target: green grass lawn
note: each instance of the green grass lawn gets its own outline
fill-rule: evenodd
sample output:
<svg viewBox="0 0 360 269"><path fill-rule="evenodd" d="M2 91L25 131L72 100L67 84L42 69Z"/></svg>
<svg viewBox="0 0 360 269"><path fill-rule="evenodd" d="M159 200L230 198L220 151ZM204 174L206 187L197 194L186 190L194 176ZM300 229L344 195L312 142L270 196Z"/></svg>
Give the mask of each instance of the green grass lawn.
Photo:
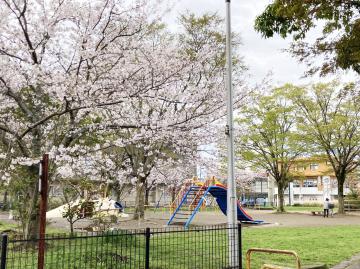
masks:
<svg viewBox="0 0 360 269"><path fill-rule="evenodd" d="M15 224L11 223L3 222L0 221L0 233L7 230L15 230L15 231L20 233L21 229L19 225L20 224ZM64 227L64 229L58 228L54 228L50 226L46 229L46 233L51 234L63 233L68 232L68 231L67 227Z"/></svg>
<svg viewBox="0 0 360 269"><path fill-rule="evenodd" d="M332 266L360 252L360 226L353 226L292 228L243 228L243 255L245 264L245 252L251 247L293 250L299 254L303 264L325 263ZM70 269L95 268L103 269L112 268L141 268L144 262L145 248L145 235L132 235L120 233L120 234L92 237L86 237L71 239L61 237L57 240L47 240L46 268L51 269L72 268ZM156 269L165 268L221 268L226 266L228 260L227 253L227 235L225 230L218 231L167 233L155 234L151 236L150 247L150 268ZM9 254L8 269L27 268L36 268L37 264L36 247L26 248L21 241L9 245ZM292 258L275 255L254 254L253 268L260 268L263 263L271 263L291 266L294 262Z"/></svg>
<svg viewBox="0 0 360 269"><path fill-rule="evenodd" d="M243 234L243 239L244 249L248 249L252 247L270 248L277 249L293 250L297 252L302 260L303 264L310 264L320 262L332 266L340 262L349 258L355 254L360 252L360 226L338 226L336 227L317 227L295 228L283 228L279 227L275 228L253 229L244 229ZM254 260L256 266L265 261L268 262L273 259L278 262L290 263L291 259L280 259L278 255L265 255L255 255L256 260Z"/></svg>
<svg viewBox="0 0 360 269"><path fill-rule="evenodd" d="M7 230L13 230L17 229L17 225L15 224L11 224L4 222L0 222L0 232Z"/></svg>

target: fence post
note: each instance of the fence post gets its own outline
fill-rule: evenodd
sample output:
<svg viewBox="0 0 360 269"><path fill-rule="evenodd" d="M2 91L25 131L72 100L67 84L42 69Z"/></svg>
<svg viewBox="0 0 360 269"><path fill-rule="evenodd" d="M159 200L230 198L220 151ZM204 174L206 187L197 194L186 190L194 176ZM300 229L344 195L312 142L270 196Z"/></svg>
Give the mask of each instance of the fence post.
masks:
<svg viewBox="0 0 360 269"><path fill-rule="evenodd" d="M150 232L150 228L146 228L145 233L146 246L145 253L145 269L149 269L150 267L149 268L150 254L150 238L151 234Z"/></svg>
<svg viewBox="0 0 360 269"><path fill-rule="evenodd" d="M1 249L1 258L0 269L6 269L6 265L7 251L8 240L8 236L9 235L5 234L3 236L2 234Z"/></svg>
<svg viewBox="0 0 360 269"><path fill-rule="evenodd" d="M49 172L49 154L44 154L39 166L39 172L40 176L39 183L40 201L39 220L40 223L39 228L38 254L38 269L44 269L45 267L44 263L45 259L45 241L46 221L47 199L48 182Z"/></svg>
<svg viewBox="0 0 360 269"><path fill-rule="evenodd" d="M243 262L242 255L242 231L241 222L239 222L238 225L238 249L239 255L238 253L239 257L239 269L242 269L242 263L243 265L242 260Z"/></svg>

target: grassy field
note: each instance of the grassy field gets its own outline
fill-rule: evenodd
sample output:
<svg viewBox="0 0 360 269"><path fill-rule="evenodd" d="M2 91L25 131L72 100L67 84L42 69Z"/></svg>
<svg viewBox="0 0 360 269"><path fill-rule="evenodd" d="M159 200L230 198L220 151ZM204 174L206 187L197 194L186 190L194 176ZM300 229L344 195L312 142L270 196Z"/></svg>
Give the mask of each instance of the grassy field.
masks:
<svg viewBox="0 0 360 269"><path fill-rule="evenodd" d="M20 232L21 229L19 225L17 224L10 223L4 222L0 222L0 233L7 230L14 230L18 232ZM51 227L48 227L46 232L49 234L62 233L66 232L68 231L67 227L65 228L64 226L64 229L54 228L50 226Z"/></svg>
<svg viewBox="0 0 360 269"><path fill-rule="evenodd" d="M0 222L0 232L7 230L13 230L17 229L17 225L15 224L11 224L4 222Z"/></svg>
<svg viewBox="0 0 360 269"><path fill-rule="evenodd" d="M327 264L331 266L351 257L355 254L360 252L360 226L340 226L336 227L317 227L295 228L279 228L256 229L244 229L243 238L244 249L255 247L292 250L296 251L304 264L310 264L319 262ZM286 263L290 263L291 259L281 259L277 256L273 255L255 255L255 264L259 265L262 262L269 262L273 259L278 262Z"/></svg>
<svg viewBox="0 0 360 269"><path fill-rule="evenodd" d="M293 250L297 252L301 258L303 264L325 263L332 266L360 252L360 226L341 226L336 227L286 228L279 227L273 228L243 228L243 254L244 260L246 250L252 247ZM144 261L145 249L145 238L143 234L136 235L130 234L115 234L91 238L87 237L72 239L62 237L58 240L47 240L46 269L70 268L74 269L87 268L140 268ZM191 232L156 234L151 236L150 247L150 268L221 268L227 261L226 247L227 237L226 230L213 232ZM9 245L9 256L8 269L27 268L36 268L36 246L32 249L24 247L23 242L17 242ZM266 255L254 254L253 268L260 268L261 264L268 263L287 265L293 265L293 258L286 258L276 255Z"/></svg>

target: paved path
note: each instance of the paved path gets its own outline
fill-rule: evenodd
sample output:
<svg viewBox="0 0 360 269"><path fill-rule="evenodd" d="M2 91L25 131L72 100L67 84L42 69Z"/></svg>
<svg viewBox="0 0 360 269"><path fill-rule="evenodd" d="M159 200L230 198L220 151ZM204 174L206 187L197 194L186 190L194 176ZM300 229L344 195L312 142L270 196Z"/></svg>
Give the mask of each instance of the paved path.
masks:
<svg viewBox="0 0 360 269"><path fill-rule="evenodd" d="M323 216L314 216L309 213L296 213L278 214L271 211L248 210L247 212L256 220L263 220L267 225L251 226L255 228L264 228L280 226L281 227L313 227L328 226L351 225L360 225L360 215L355 215L337 216L326 218L321 217ZM150 210L145 213L145 221L139 221L133 220L131 215L127 218L120 218L117 227L121 229L137 229L149 227L152 228L160 228L165 226L170 217L170 212L159 211L155 212ZM225 224L227 220L225 215L224 215L219 211L212 211L210 212L199 212L195 217L192 223L194 225L214 225ZM57 218L55 219L51 219L51 226L58 228L68 227L68 223L62 218ZM88 225L89 221L85 220L81 220L74 225L80 228Z"/></svg>
<svg viewBox="0 0 360 269"><path fill-rule="evenodd" d="M292 213L282 214L274 213L270 211L249 210L249 214L255 219L263 220L273 225L277 225L287 227L308 227L327 226L356 225L360 225L360 216L358 215L349 214L344 216L334 215L333 217L325 218L321 216L313 216L310 212Z"/></svg>
<svg viewBox="0 0 360 269"><path fill-rule="evenodd" d="M251 210L247 210L247 213L251 215L256 220L262 220L268 225L260 225L256 228L264 228L277 226L284 227L307 227L328 226L351 225L360 225L360 215L349 215L341 216L335 215L334 217L324 218L321 216L312 216L309 212L280 214L273 213L273 211ZM124 229L133 228L143 228L147 227L154 228L160 228L165 226L170 216L169 212L148 210L146 213L146 220L141 222L132 220L131 215L127 218L121 218L119 221L118 228ZM219 211L212 211L210 212L200 212L196 215L192 224L197 225L211 225L226 224L226 217ZM58 228L63 228L68 227L67 221L62 218L50 219L51 226ZM85 226L89 224L89 221L86 220L80 221L74 226ZM0 220L3 221L9 222L8 216L1 212L0 215Z"/></svg>
<svg viewBox="0 0 360 269"><path fill-rule="evenodd" d="M344 261L333 267L330 269L360 269L360 254L353 256L350 260L346 261Z"/></svg>

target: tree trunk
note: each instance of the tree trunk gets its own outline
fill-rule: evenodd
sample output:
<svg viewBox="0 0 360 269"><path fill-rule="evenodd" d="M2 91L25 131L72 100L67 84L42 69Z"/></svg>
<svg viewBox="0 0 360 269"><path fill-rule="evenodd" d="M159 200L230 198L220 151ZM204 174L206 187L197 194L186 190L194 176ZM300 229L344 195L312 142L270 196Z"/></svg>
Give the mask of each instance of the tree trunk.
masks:
<svg viewBox="0 0 360 269"><path fill-rule="evenodd" d="M149 196L150 188L148 188L148 183L146 180L144 185L145 191L145 205L148 206L149 204Z"/></svg>
<svg viewBox="0 0 360 269"><path fill-rule="evenodd" d="M338 208L339 206L338 210L338 214L345 214L344 205L344 189L343 191L344 184L344 180L340 181L338 178Z"/></svg>
<svg viewBox="0 0 360 269"><path fill-rule="evenodd" d="M149 197L150 189L146 188L145 189L145 205L148 206L149 206Z"/></svg>
<svg viewBox="0 0 360 269"><path fill-rule="evenodd" d="M115 191L116 195L116 201L118 201L119 203L121 196L121 192L118 190Z"/></svg>
<svg viewBox="0 0 360 269"><path fill-rule="evenodd" d="M74 222L70 221L69 220L70 228L70 232L72 236L74 232Z"/></svg>
<svg viewBox="0 0 360 269"><path fill-rule="evenodd" d="M27 210L25 218L20 221L23 223L23 233L25 238L28 239L33 239L38 237L39 229L39 215L38 208L39 210L38 198L39 196L37 190L37 185L36 187L32 189L33 195L32 193L28 202L29 203L25 203L28 207L28 208L24 210Z"/></svg>
<svg viewBox="0 0 360 269"><path fill-rule="evenodd" d="M8 210L8 192L6 191L4 192L3 201L3 211Z"/></svg>
<svg viewBox="0 0 360 269"><path fill-rule="evenodd" d="M284 185L282 183L278 183L278 192L279 202L278 206L277 211L283 213L281 212L285 212L284 201Z"/></svg>
<svg viewBox="0 0 360 269"><path fill-rule="evenodd" d="M175 202L174 201L176 197L176 187L173 187L171 191L171 202Z"/></svg>
<svg viewBox="0 0 360 269"><path fill-rule="evenodd" d="M25 194L23 198L25 198L24 201L20 201L23 208L23 212L25 212L25 218L21 220L23 229L24 237L27 239L31 239L38 238L39 234L39 192L38 188L39 176L39 165L33 165L28 167L27 171L27 175L29 179L29 184L23 192ZM33 138L31 144L32 152L33 156L37 156L39 159L42 154L42 150L41 150L43 142L41 132L41 127L38 127L32 130Z"/></svg>
<svg viewBox="0 0 360 269"><path fill-rule="evenodd" d="M145 186L146 178L142 177L138 177L136 184L136 193L135 206L135 210L134 214L133 219L138 220L142 220L144 219L145 205Z"/></svg>
<svg viewBox="0 0 360 269"><path fill-rule="evenodd" d="M19 207L20 219L22 226L24 237L27 239L34 239L38 237L39 229L39 203L38 180L38 176L39 172L38 170L38 166L31 166L28 170L28 175L31 179L30 183L27 188L27 190L24 190L25 194L23 198L23 201L19 201L20 209Z"/></svg>

